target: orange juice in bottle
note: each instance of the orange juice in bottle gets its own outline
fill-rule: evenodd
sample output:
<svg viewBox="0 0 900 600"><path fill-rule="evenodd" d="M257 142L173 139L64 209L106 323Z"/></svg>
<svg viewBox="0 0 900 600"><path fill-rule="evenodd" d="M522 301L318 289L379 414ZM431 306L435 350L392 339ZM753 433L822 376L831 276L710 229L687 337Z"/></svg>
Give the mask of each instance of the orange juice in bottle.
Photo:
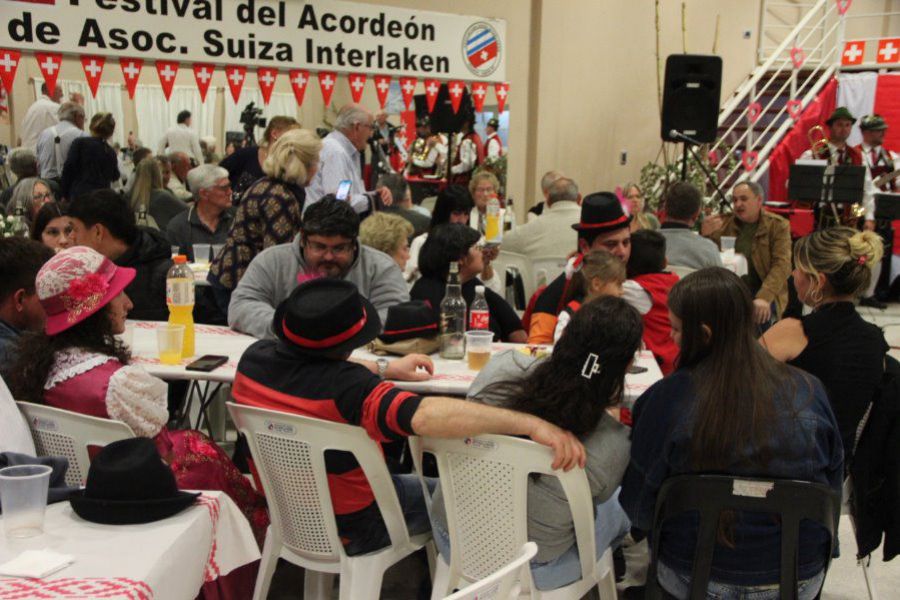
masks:
<svg viewBox="0 0 900 600"><path fill-rule="evenodd" d="M195 343L193 313L195 298L195 285L194 276L187 263L187 257L183 255L176 255L173 260L174 264L167 273L166 286L166 300L169 311L168 324L173 325L185 325L182 358L188 358L195 355Z"/></svg>

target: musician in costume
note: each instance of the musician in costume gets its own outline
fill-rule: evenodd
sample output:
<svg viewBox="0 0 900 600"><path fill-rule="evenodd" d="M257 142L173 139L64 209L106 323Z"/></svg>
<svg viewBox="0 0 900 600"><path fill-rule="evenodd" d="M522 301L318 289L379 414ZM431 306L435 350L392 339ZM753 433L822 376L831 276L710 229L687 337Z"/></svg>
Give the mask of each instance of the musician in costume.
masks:
<svg viewBox="0 0 900 600"><path fill-rule="evenodd" d="M486 127L486 138L484 144L484 157L487 162L498 159L505 154L502 142L498 134L499 126L499 120L495 117L488 120Z"/></svg>
<svg viewBox="0 0 900 600"><path fill-rule="evenodd" d="M374 187L381 175L395 172L392 166L391 155L397 151L394 143L395 133L399 128L388 122L386 112L382 110L377 113L374 120L372 134L368 141L370 148L371 173L369 187Z"/></svg>
<svg viewBox="0 0 900 600"><path fill-rule="evenodd" d="M467 186L475 169L484 161L484 147L480 137L474 130L474 115L470 113L463 118L460 131L454 135L452 147L453 157L450 168L450 177L451 183Z"/></svg>
<svg viewBox="0 0 900 600"><path fill-rule="evenodd" d="M430 178L441 178L445 175L448 150L448 144L446 136L438 132L434 132L429 119L426 115L417 120L417 137L410 150L407 171L408 175Z"/></svg>
<svg viewBox="0 0 900 600"><path fill-rule="evenodd" d="M883 141L888 127L884 119L878 113L861 118L860 129L863 139L862 143L856 147L860 152L864 163L868 168L876 188L884 192L900 192L900 176L888 177L900 168L900 155L883 147Z"/></svg>

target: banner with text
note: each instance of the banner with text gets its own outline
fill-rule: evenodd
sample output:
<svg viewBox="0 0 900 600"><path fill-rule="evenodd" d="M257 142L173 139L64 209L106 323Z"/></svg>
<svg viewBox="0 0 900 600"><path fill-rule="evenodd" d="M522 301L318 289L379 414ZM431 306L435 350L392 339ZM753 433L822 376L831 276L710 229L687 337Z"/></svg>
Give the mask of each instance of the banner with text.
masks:
<svg viewBox="0 0 900 600"><path fill-rule="evenodd" d="M393 75L502 82L506 76L505 21L501 20L333 0L305 2L294 0L0 0L0 22L6 22L0 31L0 47L43 52L138 57L148 60L169 60L184 63L198 62L259 67L294 68Z"/></svg>

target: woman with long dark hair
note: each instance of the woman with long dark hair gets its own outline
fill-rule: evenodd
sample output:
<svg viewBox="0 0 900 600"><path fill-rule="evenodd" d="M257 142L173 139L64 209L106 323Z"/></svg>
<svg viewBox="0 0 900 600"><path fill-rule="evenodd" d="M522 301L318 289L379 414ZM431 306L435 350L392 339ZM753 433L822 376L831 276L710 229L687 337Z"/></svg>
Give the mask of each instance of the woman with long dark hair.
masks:
<svg viewBox="0 0 900 600"><path fill-rule="evenodd" d="M635 529L660 537L659 582L668 592L681 599L688 596L697 530L696 515L683 514L666 521L661 531L650 531L657 495L665 479L679 474L712 473L754 477L783 478L821 483L841 491L843 452L838 428L823 386L817 379L773 359L756 340L752 299L748 289L735 274L721 268L708 268L690 274L674 286L668 296L673 339L681 347L676 372L650 387L634 406L631 459L619 497ZM750 592L758 599L779 598L781 526L768 514L740 512L720 528L708 591L726 599ZM801 599L814 598L823 583L828 533L817 524L803 523L800 529L799 574Z"/></svg>
<svg viewBox="0 0 900 600"><path fill-rule="evenodd" d="M72 222L68 216L68 206L57 202L48 202L39 208L32 224L30 235L31 239L40 242L56 251L62 250L71 246L74 242Z"/></svg>
<svg viewBox="0 0 900 600"><path fill-rule="evenodd" d="M438 194L433 210L429 227L427 232L415 237L410 244L410 255L404 273L407 280L411 282L418 278L420 274L418 269L419 257L420 252L430 232L439 226L450 223L458 223L468 225L470 214L474 205L468 190L462 185L449 185Z"/></svg>
<svg viewBox="0 0 900 600"><path fill-rule="evenodd" d="M512 350L497 355L483 369L470 388L470 399L538 416L575 434L583 444L587 453L586 470L593 500L596 506L595 535L598 556L628 531L629 522L614 495L628 463L629 430L607 413L607 409L618 405L623 396L626 371L641 343L642 321L638 312L620 298L604 297L587 303L576 313L549 357L538 360ZM531 565L534 581L539 590L554 589L577 580L581 576L571 512L557 478L540 476L533 479L528 488L528 539L538 543L538 553ZM433 507L433 529L435 542L442 555L448 557L449 539L443 505L436 491Z"/></svg>

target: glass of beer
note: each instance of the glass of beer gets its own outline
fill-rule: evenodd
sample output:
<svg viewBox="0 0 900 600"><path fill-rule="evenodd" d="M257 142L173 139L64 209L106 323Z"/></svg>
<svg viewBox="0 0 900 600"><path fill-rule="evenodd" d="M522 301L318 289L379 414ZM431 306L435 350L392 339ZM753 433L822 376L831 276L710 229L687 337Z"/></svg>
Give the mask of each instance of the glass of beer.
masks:
<svg viewBox="0 0 900 600"><path fill-rule="evenodd" d="M165 324L160 326L156 329L157 335L159 358L161 364L172 365L177 365L181 364L184 335L185 326L181 325L171 325Z"/></svg>
<svg viewBox="0 0 900 600"><path fill-rule="evenodd" d="M491 346L494 334L488 330L474 330L465 332L468 367L470 370L479 371L489 361L491 354Z"/></svg>

